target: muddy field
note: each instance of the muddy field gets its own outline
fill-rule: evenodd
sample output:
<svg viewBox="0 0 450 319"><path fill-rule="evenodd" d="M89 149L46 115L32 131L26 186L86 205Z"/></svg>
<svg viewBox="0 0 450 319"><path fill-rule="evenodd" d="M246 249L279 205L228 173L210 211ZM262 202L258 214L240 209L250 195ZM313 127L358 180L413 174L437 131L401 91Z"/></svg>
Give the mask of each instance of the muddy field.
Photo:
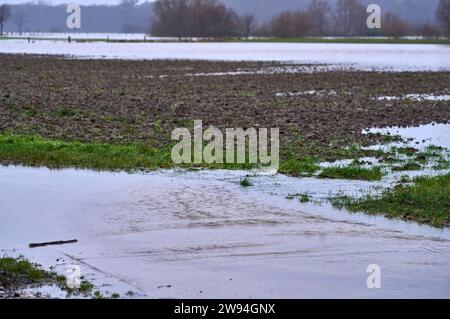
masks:
<svg viewBox="0 0 450 319"><path fill-rule="evenodd" d="M117 143L134 141L154 145L166 144L174 127L192 127L192 120L201 119L204 126L211 124L220 128L233 127L279 127L283 144L299 137L308 155L324 155L330 159L331 154L318 154L317 146L346 145L353 143L369 144L378 137L361 134L362 129L373 127L417 125L433 122L450 123L450 101L376 100L382 96L396 96L410 94L449 94L450 77L448 72L398 73L340 71L309 73L294 71L300 66L266 62L151 61L89 60L71 60L55 57L12 55L0 55L0 132L31 134L67 140L98 141ZM316 93L301 93L311 91Z"/></svg>

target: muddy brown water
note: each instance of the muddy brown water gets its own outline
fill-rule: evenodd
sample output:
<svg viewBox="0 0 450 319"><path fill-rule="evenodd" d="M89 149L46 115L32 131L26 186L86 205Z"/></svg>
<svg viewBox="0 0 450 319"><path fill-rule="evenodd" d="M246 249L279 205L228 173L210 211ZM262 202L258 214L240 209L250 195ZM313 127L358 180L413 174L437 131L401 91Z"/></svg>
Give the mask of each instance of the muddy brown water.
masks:
<svg viewBox="0 0 450 319"><path fill-rule="evenodd" d="M62 272L67 264L79 264L85 276L103 289L123 295L129 290L136 292L135 296L150 298L213 298L251 298L352 297L374 298L385 297L431 297L450 298L450 233L448 229L440 230L415 224L336 211L326 205L318 206L286 200L278 190L292 187L295 179L280 175L253 177L254 188L243 188L237 182L246 172L207 171L199 172L164 171L148 174L106 173L70 169L56 170L15 166L0 166L0 247L8 253L23 254L33 260ZM368 289L366 268L370 263L381 266L381 289ZM78 244L32 249L27 248L29 242L58 240L77 237Z"/></svg>

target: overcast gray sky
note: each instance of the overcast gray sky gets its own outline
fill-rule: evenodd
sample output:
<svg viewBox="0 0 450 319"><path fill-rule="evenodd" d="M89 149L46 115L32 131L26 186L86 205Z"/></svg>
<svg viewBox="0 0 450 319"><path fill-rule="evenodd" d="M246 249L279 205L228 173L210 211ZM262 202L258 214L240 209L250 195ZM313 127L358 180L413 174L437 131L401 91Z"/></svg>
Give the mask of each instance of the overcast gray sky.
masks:
<svg viewBox="0 0 450 319"><path fill-rule="evenodd" d="M81 5L82 4L116 4L120 2L120 0L44 0L44 2L55 4L76 3ZM32 2L36 2L38 1L22 0L0 0L0 4L8 3L9 4L18 4ZM150 1L148 0L140 0L140 2ZM152 1L154 0L149 0Z"/></svg>

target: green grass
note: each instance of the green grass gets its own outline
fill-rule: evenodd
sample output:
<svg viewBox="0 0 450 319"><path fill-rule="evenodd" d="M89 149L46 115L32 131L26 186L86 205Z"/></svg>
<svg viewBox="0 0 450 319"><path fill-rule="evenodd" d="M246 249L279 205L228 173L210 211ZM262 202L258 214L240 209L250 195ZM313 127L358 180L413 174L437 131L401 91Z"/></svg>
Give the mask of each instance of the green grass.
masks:
<svg viewBox="0 0 450 319"><path fill-rule="evenodd" d="M66 141L46 138L33 135L19 135L6 133L0 134L0 162L4 164L22 164L30 166L45 166L51 168L60 168L71 167L115 171L119 170L131 172L139 170L154 170L160 168L171 168L176 166L171 159L171 149L172 145L170 141L158 147L136 143L116 144L93 142ZM327 149L323 148L311 149L300 146L296 148L288 144L280 152L280 160L279 173L295 176L312 176L320 169L319 162L327 159L324 155L330 153L333 158L352 158L370 155L386 156L390 154L365 154L356 146L340 149L333 148ZM348 179L379 180L383 176L379 167L365 168L351 165L347 167L335 167L325 168L319 176L323 178L339 178ZM260 164L244 163L202 163L182 164L178 167L187 168L231 169L252 169L260 167ZM298 155L307 153L315 154L311 156Z"/></svg>
<svg viewBox="0 0 450 319"><path fill-rule="evenodd" d="M75 115L76 113L72 108L66 107L62 107L57 111L57 115L61 117L71 117Z"/></svg>
<svg viewBox="0 0 450 319"><path fill-rule="evenodd" d="M370 181L375 180L380 180L383 174L382 173L380 167L365 168L361 167L353 166L336 166L334 167L330 167L324 168L318 177L323 178L343 179L358 180L366 180Z"/></svg>
<svg viewBox="0 0 450 319"><path fill-rule="evenodd" d="M385 190L380 196L367 196L361 199L355 199L345 196L332 198L331 202L335 207L340 208L344 207L350 211L355 212L365 212L369 214L380 214L392 218L399 218L432 225L436 227L448 227L450 224L450 174L433 177L420 177L415 179L413 185L399 185L392 189Z"/></svg>
<svg viewBox="0 0 450 319"><path fill-rule="evenodd" d="M423 167L418 163L414 162L408 162L401 166L396 166L391 169L394 171L412 171L419 170Z"/></svg>
<svg viewBox="0 0 450 319"><path fill-rule="evenodd" d="M45 284L50 285L56 285L63 291L67 292L68 296L75 294L75 295L80 294L87 296L91 295L94 285L86 280L82 281L79 288L75 288L75 289L68 287L66 277L62 275L58 275L57 273L44 270L40 266L29 261L22 256L13 258L13 257L4 256L0 258L0 286L17 290L29 285L37 284L41 285Z"/></svg>
<svg viewBox="0 0 450 319"><path fill-rule="evenodd" d="M307 193L303 193L299 194L290 194L286 196L286 199L291 200L295 199L293 198L298 198L298 200L302 203L306 203L311 201L311 196Z"/></svg>
<svg viewBox="0 0 450 319"><path fill-rule="evenodd" d="M450 168L450 161L446 159L442 158L436 162L436 163L432 168L432 169L437 170L446 170Z"/></svg>
<svg viewBox="0 0 450 319"><path fill-rule="evenodd" d="M97 170L122 170L126 171L147 170L154 170L160 168L169 168L175 166L171 158L171 144L167 143L164 147L156 147L136 143L120 144L111 144L95 142L84 143L77 141L65 141L45 138L37 136L9 134L0 134L0 162L8 164L22 164L32 166L44 166L52 168L62 168L66 167L87 168ZM293 175L310 174L320 168L315 164L317 160L310 158L290 158L280 163L280 172ZM248 163L219 163L183 164L179 166L184 168L199 167L214 169L252 169L258 167L258 164L253 164Z"/></svg>
<svg viewBox="0 0 450 319"><path fill-rule="evenodd" d="M246 178L241 179L239 183L241 186L245 187L249 187L253 185L250 181L249 178L245 177Z"/></svg>
<svg viewBox="0 0 450 319"><path fill-rule="evenodd" d="M417 153L418 151L418 150L412 147L401 147L396 149L399 154L403 154L409 156L411 156Z"/></svg>
<svg viewBox="0 0 450 319"><path fill-rule="evenodd" d="M319 160L309 157L290 157L281 161L279 169L280 173L297 176L309 176L321 168L318 164Z"/></svg>
<svg viewBox="0 0 450 319"><path fill-rule="evenodd" d="M226 42L254 42L259 43L263 42L270 43L357 43L375 44L379 43L402 44L450 44L450 39L435 39L437 38L421 39L393 38L367 37L328 38L310 37L280 38L276 37L268 37L264 38L255 38L249 39L243 38L201 39L195 42L215 42L219 41ZM164 42L193 42L192 40L183 38L179 41L178 39L159 40L149 39L144 40L136 39L109 39L108 42L122 43ZM30 40L35 41L61 41L65 42L69 41L67 37L62 37L58 39L45 37L30 37ZM89 38L71 39L72 42L107 42L106 36L104 39L95 39ZM7 40L28 39L25 37L12 37L0 36L0 40Z"/></svg>
<svg viewBox="0 0 450 319"><path fill-rule="evenodd" d="M51 168L72 167L111 170L121 170L132 171L138 169L155 169L159 167L171 167L170 148L159 149L147 146L136 144L115 145L102 143L95 143L67 142L42 138L37 136L28 136L5 134L0 134L0 160L5 163L20 163L33 166L46 166Z"/></svg>
<svg viewBox="0 0 450 319"><path fill-rule="evenodd" d="M6 273L9 276L22 276L30 282L35 283L50 278L51 274L48 272L39 268L37 265L30 262L22 257L15 258L9 257L0 258L0 272ZM0 279L1 282L1 276Z"/></svg>

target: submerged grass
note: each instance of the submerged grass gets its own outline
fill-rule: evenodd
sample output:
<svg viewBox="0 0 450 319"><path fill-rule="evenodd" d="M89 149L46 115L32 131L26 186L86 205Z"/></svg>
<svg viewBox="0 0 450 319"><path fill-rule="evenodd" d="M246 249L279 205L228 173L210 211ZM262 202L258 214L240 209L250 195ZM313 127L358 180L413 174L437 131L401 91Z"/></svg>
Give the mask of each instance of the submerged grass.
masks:
<svg viewBox="0 0 450 319"><path fill-rule="evenodd" d="M86 280L82 281L79 288L70 288L67 284L67 277L43 269L37 264L30 262L22 256L14 257L2 256L4 257L0 257L0 286L6 288L10 293L21 289L30 285L56 285L63 291L67 292L68 296L82 294L88 297L95 285Z"/></svg>
<svg viewBox="0 0 450 319"><path fill-rule="evenodd" d="M336 179L343 178L341 179L362 180L366 180L370 181L375 180L381 180L383 174L382 173L380 167L375 167L367 168L355 166L351 165L352 166L344 166L328 167L323 169L319 176L321 178L331 178Z"/></svg>
<svg viewBox="0 0 450 319"><path fill-rule="evenodd" d="M418 163L414 162L408 162L403 165L399 166L396 166L391 169L394 171L414 171L419 170L423 167Z"/></svg>
<svg viewBox="0 0 450 319"><path fill-rule="evenodd" d="M350 211L355 212L365 212L369 214L379 214L394 218L399 218L416 221L420 223L430 224L436 227L448 227L450 224L450 174L433 177L419 177L414 180L414 184L410 185L399 185L392 189L385 190L380 196L367 196L361 199L354 199L347 196L335 197L331 199L331 203L338 208L344 207Z"/></svg>
<svg viewBox="0 0 450 319"><path fill-rule="evenodd" d="M246 178L241 179L239 183L240 183L241 186L245 187L249 187L253 185L249 179L250 178L244 177Z"/></svg>

